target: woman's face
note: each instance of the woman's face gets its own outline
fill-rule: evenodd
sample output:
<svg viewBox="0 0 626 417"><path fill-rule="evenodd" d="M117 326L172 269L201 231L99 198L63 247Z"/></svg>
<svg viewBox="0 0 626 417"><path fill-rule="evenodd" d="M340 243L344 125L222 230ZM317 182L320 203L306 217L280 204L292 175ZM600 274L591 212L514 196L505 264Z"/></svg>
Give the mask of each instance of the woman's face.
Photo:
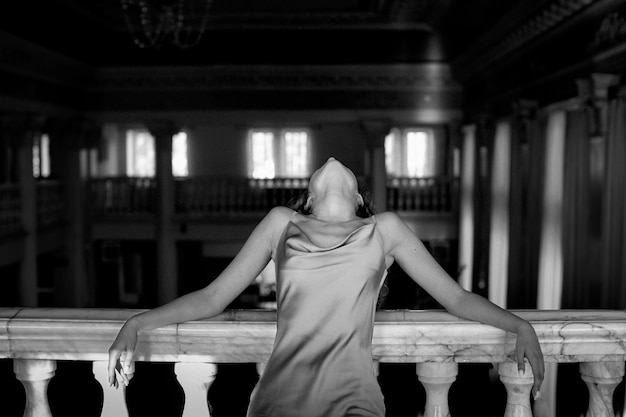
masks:
<svg viewBox="0 0 626 417"><path fill-rule="evenodd" d="M353 172L333 157L330 157L325 164L315 171L310 178L309 185L309 193L320 195L330 192L335 192L344 193L353 197L358 191L358 185L356 177Z"/></svg>

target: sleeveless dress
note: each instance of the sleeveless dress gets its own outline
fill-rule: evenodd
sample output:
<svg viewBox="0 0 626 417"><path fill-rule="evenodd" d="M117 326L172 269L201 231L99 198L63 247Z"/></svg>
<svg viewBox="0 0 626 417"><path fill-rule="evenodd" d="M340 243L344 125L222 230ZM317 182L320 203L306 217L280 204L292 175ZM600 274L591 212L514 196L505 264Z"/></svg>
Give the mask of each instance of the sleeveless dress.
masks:
<svg viewBox="0 0 626 417"><path fill-rule="evenodd" d="M298 224L299 215L294 215L288 223L278 244L275 256L277 295L277 332L272 353L264 371L252 394L247 417L383 417L385 413L384 399L374 371L371 348L375 309L378 296L386 271L382 240L377 230L375 216L365 220L370 221L350 233L338 243L329 247L317 247Z"/></svg>

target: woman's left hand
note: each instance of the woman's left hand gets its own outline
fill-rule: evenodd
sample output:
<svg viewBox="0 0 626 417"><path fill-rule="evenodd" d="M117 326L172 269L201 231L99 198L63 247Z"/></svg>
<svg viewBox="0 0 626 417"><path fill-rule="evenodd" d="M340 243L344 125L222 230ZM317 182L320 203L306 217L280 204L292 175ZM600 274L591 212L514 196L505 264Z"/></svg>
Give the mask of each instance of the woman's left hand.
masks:
<svg viewBox="0 0 626 417"><path fill-rule="evenodd" d="M537 336L534 329L530 323L526 322L519 326L517 332L516 345L516 349L515 353L519 371L521 372L525 369L524 358L527 358L532 369L534 380L532 391L533 398L536 398L542 383L545 369L543 356Z"/></svg>

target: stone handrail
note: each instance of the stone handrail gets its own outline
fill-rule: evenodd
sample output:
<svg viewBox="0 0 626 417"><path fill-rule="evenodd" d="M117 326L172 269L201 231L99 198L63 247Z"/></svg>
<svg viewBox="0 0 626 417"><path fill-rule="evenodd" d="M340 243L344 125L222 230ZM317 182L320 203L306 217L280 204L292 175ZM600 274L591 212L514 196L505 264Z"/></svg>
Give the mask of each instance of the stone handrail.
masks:
<svg viewBox="0 0 626 417"><path fill-rule="evenodd" d="M375 362L393 362L416 363L416 371L426 391L426 416L448 415L447 393L456 376L458 363L477 362L499 363L498 370L507 391L507 404L505 416L530 416L530 394L533 378L528 365L524 375L519 375L513 357L515 335L487 325L459 319L443 311L420 311L395 310L377 312L372 349ZM104 393L103 416L128 416L123 391L108 387L106 372L108 349L124 321L139 310L15 308L0 308L0 358L13 358L16 377L24 384L27 398L25 416L50 416L45 388L56 370L56 360L92 361L95 378L101 383ZM135 361L175 362L175 373L185 393L184 416L210 416L205 395L216 377L218 363L256 362L261 373L271 350L275 333L275 311L231 310L211 319L178 324L140 333ZM626 312L609 310L514 311L531 322L538 335L546 362L579 362L581 375L589 388L590 396L588 415L613 417L612 393L623 377L626 354Z"/></svg>

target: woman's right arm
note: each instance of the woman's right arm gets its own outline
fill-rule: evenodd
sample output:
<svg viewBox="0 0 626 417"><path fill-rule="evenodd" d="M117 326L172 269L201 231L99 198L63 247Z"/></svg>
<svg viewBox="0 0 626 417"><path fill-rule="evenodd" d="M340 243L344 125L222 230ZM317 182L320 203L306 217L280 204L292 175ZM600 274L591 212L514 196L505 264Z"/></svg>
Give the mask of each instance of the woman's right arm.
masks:
<svg viewBox="0 0 626 417"><path fill-rule="evenodd" d="M293 211L284 207L278 207L271 210L253 231L238 254L222 273L206 287L182 296L164 305L131 317L124 325L109 350L109 384L117 386L116 369L122 382L127 385L129 371L137 341L138 331L157 328L172 324L212 317L220 313L240 294L244 291L261 272L270 259L282 232Z"/></svg>

